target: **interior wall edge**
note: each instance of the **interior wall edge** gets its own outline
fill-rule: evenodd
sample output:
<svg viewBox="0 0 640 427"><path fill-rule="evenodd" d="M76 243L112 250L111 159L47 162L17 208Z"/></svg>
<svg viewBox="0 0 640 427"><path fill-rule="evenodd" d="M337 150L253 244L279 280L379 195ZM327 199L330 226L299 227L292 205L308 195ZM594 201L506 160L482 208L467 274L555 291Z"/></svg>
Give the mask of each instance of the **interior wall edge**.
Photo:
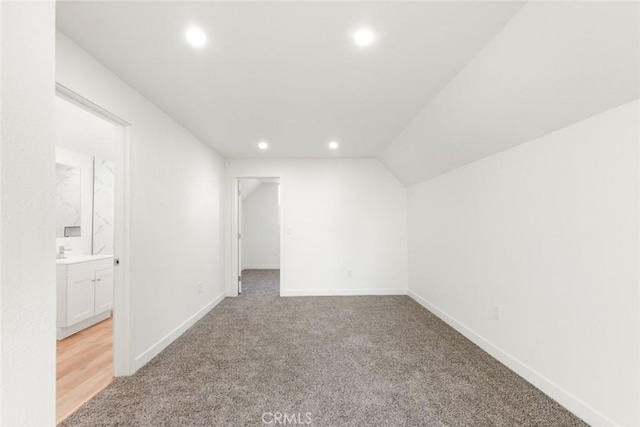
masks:
<svg viewBox="0 0 640 427"><path fill-rule="evenodd" d="M388 171L389 174L397 180L398 184L402 186L407 191L411 186L411 184L405 183L389 164L388 164L384 155L384 149L377 156L372 159L380 163L381 166ZM389 147L391 144L389 142Z"/></svg>
<svg viewBox="0 0 640 427"><path fill-rule="evenodd" d="M399 179L390 166L386 165L384 156L379 159L391 173L393 175L408 189L415 187L428 182L436 180L446 175L474 164L482 162L493 157L499 156L505 153L518 149L522 146L531 143L548 136L588 121L599 115L604 114L612 110L640 101L640 96L632 100L623 102L622 102L610 108L606 108L591 115L570 123L564 126L526 140L519 144L477 159L473 161L443 172L430 178L414 182L405 182Z"/></svg>

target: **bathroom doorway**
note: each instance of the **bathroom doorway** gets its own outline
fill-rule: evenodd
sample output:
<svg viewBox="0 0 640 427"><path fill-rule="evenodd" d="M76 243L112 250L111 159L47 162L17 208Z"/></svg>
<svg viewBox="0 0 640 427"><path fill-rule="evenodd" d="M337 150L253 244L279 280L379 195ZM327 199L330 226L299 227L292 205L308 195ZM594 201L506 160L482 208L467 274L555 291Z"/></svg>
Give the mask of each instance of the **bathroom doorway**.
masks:
<svg viewBox="0 0 640 427"><path fill-rule="evenodd" d="M276 298L280 296L281 246L281 190L279 178L238 178L237 183L237 219L238 295L243 298L260 299Z"/></svg>
<svg viewBox="0 0 640 427"><path fill-rule="evenodd" d="M56 419L57 423L65 419L112 381L113 375L126 370L121 361L126 359L126 347L120 344L125 335L117 330L125 331L128 314L124 308L124 272L121 266L125 240L124 191L127 124L62 86L56 85L56 160L55 169L56 191L56 332L57 344Z"/></svg>

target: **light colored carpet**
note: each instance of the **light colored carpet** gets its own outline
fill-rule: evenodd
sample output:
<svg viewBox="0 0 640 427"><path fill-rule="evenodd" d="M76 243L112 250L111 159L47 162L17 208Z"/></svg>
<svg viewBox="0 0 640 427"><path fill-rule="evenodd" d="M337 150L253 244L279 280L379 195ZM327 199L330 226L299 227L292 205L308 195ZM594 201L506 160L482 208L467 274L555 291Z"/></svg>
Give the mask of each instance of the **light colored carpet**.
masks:
<svg viewBox="0 0 640 427"><path fill-rule="evenodd" d="M256 271L245 276L245 293L243 297L226 299L135 375L118 379L63 423L64 427L109 425L132 426L257 426L282 424L263 424L264 413L300 414L304 423L309 412L312 426L573 426L585 424L406 296L279 298L262 289L264 299L251 291L252 281L277 290L275 271ZM274 421L269 414L264 421Z"/></svg>
<svg viewBox="0 0 640 427"><path fill-rule="evenodd" d="M242 292L240 297L253 299L257 298L262 299L274 299L280 296L280 286L279 282L280 270L271 269L269 270L243 270L242 275L243 281Z"/></svg>

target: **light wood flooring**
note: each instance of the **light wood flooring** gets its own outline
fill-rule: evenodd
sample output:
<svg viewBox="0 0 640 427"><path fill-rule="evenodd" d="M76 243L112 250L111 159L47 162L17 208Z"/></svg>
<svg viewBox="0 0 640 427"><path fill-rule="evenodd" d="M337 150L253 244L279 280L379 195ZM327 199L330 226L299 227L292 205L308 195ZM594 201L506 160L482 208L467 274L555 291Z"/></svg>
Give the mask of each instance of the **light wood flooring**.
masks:
<svg viewBox="0 0 640 427"><path fill-rule="evenodd" d="M65 339L57 342L57 402L56 423L60 422L74 412L84 403L104 388L113 380L113 328L112 317L95 325Z"/></svg>

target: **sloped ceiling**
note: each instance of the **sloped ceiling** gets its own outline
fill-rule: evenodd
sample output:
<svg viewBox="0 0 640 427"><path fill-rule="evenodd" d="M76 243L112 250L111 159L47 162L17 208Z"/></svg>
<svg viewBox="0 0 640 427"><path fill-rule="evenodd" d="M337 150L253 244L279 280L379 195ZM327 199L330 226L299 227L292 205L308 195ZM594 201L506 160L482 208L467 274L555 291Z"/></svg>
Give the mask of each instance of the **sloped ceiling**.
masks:
<svg viewBox="0 0 640 427"><path fill-rule="evenodd" d="M277 157L378 157L407 185L418 183L482 158L510 148L639 97L639 2L586 1L470 2L113 2L100 2L57 2L57 27L215 150L230 158ZM350 41L350 33L361 25L373 28L380 37L376 46L360 50ZM191 25L201 26L211 39L206 48L195 50L184 44L184 30ZM341 145L337 152L328 152L327 141L337 138ZM268 151L257 151L257 141L264 139L271 143Z"/></svg>
<svg viewBox="0 0 640 427"><path fill-rule="evenodd" d="M241 196L243 200L247 199L257 188L263 184L279 184L279 178L242 178L240 181Z"/></svg>
<svg viewBox="0 0 640 427"><path fill-rule="evenodd" d="M639 95L640 14L638 2L533 2L526 5L414 119L384 151L381 159L407 185L418 183L477 160L531 140L627 102L637 99Z"/></svg>
<svg viewBox="0 0 640 427"><path fill-rule="evenodd" d="M248 198L262 183L259 179L251 178L246 179L242 179L240 182L241 197L243 201Z"/></svg>

